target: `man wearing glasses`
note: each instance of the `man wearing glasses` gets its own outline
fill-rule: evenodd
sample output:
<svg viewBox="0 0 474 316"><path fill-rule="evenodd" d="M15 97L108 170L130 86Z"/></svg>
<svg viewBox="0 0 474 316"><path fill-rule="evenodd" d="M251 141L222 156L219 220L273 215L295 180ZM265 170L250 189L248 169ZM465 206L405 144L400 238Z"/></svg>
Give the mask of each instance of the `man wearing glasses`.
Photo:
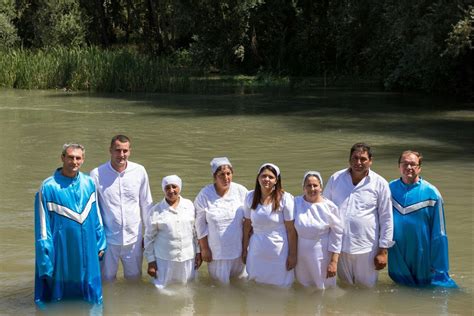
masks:
<svg viewBox="0 0 474 316"><path fill-rule="evenodd" d="M394 223L394 237L395 245L389 249L389 276L397 283L410 286L419 286L434 285L448 287L457 287L456 283L448 275L449 268L448 245L444 216L443 199L436 187L420 177L423 156L418 152L407 150L401 154L398 161L401 177L390 182L392 196Z"/></svg>

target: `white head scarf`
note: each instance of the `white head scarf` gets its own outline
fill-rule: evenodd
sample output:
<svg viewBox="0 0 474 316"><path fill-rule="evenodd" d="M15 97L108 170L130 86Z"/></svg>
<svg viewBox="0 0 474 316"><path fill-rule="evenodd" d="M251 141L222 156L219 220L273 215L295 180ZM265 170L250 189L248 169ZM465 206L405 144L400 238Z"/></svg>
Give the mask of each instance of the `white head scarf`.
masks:
<svg viewBox="0 0 474 316"><path fill-rule="evenodd" d="M270 163L265 163L261 165L258 171L258 174L260 174L260 173L265 166L271 166L277 173L277 178L280 174L280 170L279 167L274 164Z"/></svg>
<svg viewBox="0 0 474 316"><path fill-rule="evenodd" d="M167 185L172 184L177 185L181 190L182 188L182 182L181 178L176 175L171 175L164 177L162 180L162 188L163 192L165 192L165 188Z"/></svg>
<svg viewBox="0 0 474 316"><path fill-rule="evenodd" d="M318 171L307 171L304 175L302 185L304 188L305 181L308 176L314 176L318 178L320 182L321 187L323 187L323 181L321 175Z"/></svg>
<svg viewBox="0 0 474 316"><path fill-rule="evenodd" d="M210 164L213 176L214 175L216 171L220 166L225 165L229 165L231 168L232 166L228 158L226 157L218 157L211 160Z"/></svg>

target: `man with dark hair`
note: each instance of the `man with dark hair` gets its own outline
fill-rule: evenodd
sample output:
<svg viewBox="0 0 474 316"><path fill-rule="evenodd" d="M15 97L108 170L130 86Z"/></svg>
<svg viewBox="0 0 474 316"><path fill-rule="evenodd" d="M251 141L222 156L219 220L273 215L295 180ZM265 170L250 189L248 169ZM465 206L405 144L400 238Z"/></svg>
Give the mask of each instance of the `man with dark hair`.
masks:
<svg viewBox="0 0 474 316"><path fill-rule="evenodd" d="M324 190L323 195L332 201L339 207L344 223L344 228L342 248L338 264L338 272L340 279L350 284L356 284L371 287L376 284L379 270L383 269L387 263L387 249L393 245L392 237L393 229L392 207L389 188L386 180L370 169L372 162L372 154L370 146L364 143L356 143L351 147L349 159L349 168L338 171L331 176Z"/></svg>
<svg viewBox="0 0 474 316"><path fill-rule="evenodd" d="M400 155L398 162L401 178L389 182L392 196L394 223L394 237L395 245L389 251L389 276L397 283L410 286L418 286L435 285L447 287L458 287L448 274L449 268L448 243L444 218L443 199L437 188L421 177L421 166L423 158L421 154L415 151L407 150Z"/></svg>
<svg viewBox="0 0 474 316"><path fill-rule="evenodd" d="M104 230L96 200L96 190L93 180L79 170L84 161L84 146L77 144L64 144L61 158L64 166L57 169L54 174L43 182L35 198L35 239L36 243L35 300L37 304L69 298L81 298L89 302L98 304L102 303L102 291L99 260L103 255L106 245Z"/></svg>
<svg viewBox="0 0 474 316"><path fill-rule="evenodd" d="M111 157L109 161L91 171L91 176L96 183L99 203L106 233L108 250L101 265L102 277L106 282L115 280L118 269L119 259L122 263L125 279L138 279L142 276L143 241L143 230L148 211L152 204L152 200L147 172L143 166L128 160L131 153L131 141L126 135L117 135L112 138L109 150Z"/></svg>

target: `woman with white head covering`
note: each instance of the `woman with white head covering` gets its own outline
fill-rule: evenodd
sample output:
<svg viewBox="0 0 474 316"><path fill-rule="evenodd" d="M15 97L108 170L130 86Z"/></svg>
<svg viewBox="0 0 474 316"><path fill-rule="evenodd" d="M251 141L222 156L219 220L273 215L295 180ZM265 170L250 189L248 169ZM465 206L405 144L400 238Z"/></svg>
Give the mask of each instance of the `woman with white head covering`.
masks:
<svg viewBox="0 0 474 316"><path fill-rule="evenodd" d="M202 261L197 244L194 227L195 219L195 210L192 201L184 198L180 195L182 185L182 181L177 175L171 175L163 178L162 183L162 188L165 195L164 199L159 203L153 206L150 210L145 233L145 245L144 254L148 262L148 274L155 279L152 280L158 289L162 289L171 283L179 283L184 284L193 279Z"/></svg>
<svg viewBox="0 0 474 316"><path fill-rule="evenodd" d="M319 172L315 171L307 171L303 178L303 189L304 195L295 197L295 225L298 235L298 255L297 264L295 270L297 280L304 286L314 286L320 289L324 289L336 286L336 277L338 257L341 250L343 227L338 207L332 202L322 196L323 182L322 178Z"/></svg>
<svg viewBox="0 0 474 316"><path fill-rule="evenodd" d="M233 168L227 157L219 157L213 159L210 164L212 174L215 182L206 186L199 192L194 202L196 210L196 224L195 224L203 261L207 262L209 274L212 278L219 281L224 284L228 284L231 277L241 277L245 272L245 268L240 258L242 246L242 234L243 212L242 207L247 191L245 187L232 181L233 179Z"/></svg>
<svg viewBox="0 0 474 316"><path fill-rule="evenodd" d="M294 280L294 270L297 260L297 238L294 226L294 205L293 196L282 189L280 171L276 165L269 163L265 163L259 169L256 181L255 190L249 192L244 203L245 215L242 260L246 263L249 279L260 283L276 285L280 287L290 287Z"/></svg>

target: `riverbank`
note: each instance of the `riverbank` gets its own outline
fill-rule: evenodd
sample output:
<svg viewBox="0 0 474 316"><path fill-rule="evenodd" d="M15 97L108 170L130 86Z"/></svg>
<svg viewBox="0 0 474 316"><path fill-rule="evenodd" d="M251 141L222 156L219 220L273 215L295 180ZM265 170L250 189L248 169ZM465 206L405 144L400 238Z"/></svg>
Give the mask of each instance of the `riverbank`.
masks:
<svg viewBox="0 0 474 316"><path fill-rule="evenodd" d="M182 92L205 93L223 89L239 92L255 88L299 89L341 87L363 87L382 88L381 81L375 78L360 78L326 75L319 77L298 77L282 76L266 73L260 73L256 75L245 75L224 73L217 69L200 68L192 65L190 61L184 57L177 55L170 57L153 57L141 54L135 51L126 49L110 50L104 50L94 47L69 49L63 48L54 48L46 50L25 50L21 49L4 51L0 53L0 87L6 88L29 89L60 89L70 91L123 92Z"/></svg>

